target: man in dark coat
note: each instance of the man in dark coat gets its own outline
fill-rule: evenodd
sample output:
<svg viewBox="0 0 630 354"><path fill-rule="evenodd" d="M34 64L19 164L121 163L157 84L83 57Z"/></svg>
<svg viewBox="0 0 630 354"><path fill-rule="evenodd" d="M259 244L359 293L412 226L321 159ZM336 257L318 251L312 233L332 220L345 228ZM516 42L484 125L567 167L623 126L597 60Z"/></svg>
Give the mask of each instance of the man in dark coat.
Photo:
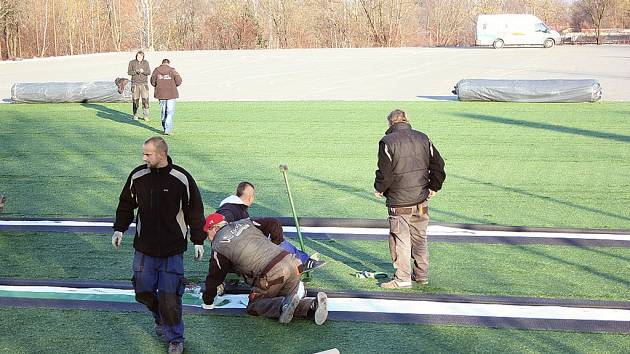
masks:
<svg viewBox="0 0 630 354"><path fill-rule="evenodd" d="M392 281L381 284L381 288L412 288L412 280L422 285L428 284L428 242L426 232L429 220L428 201L441 189L446 176L444 169L444 162L437 149L426 134L412 129L403 110L393 110L388 117L389 128L379 143L378 160L378 167L374 184L375 194L380 197L384 195L388 209L390 229L389 241L390 253L396 272ZM410 266L410 259L414 259L413 274Z"/></svg>

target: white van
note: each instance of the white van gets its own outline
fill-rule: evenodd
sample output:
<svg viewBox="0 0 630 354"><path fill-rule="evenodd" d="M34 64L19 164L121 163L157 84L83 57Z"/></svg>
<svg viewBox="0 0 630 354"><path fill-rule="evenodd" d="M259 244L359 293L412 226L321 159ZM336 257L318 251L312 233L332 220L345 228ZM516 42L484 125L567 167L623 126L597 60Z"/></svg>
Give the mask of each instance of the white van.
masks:
<svg viewBox="0 0 630 354"><path fill-rule="evenodd" d="M551 30L537 16L526 14L499 14L497 15L480 15L477 20L476 45L481 46L492 46L498 49L504 46L515 45L541 45L545 48L550 48L555 44L560 42L560 36L558 32Z"/></svg>

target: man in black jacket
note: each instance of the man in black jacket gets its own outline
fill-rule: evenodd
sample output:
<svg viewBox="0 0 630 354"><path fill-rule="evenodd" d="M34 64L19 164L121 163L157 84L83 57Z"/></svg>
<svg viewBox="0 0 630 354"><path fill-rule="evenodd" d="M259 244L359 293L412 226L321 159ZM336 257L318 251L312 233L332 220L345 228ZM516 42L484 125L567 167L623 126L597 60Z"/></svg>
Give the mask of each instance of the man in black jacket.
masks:
<svg viewBox="0 0 630 354"><path fill-rule="evenodd" d="M183 254L187 248L188 227L190 227L190 237L195 249L194 255L199 261L203 255L203 244L206 236L203 230L204 224L204 212L200 193L192 176L185 169L173 164L168 154L168 146L162 137L152 137L143 144L143 160L147 163L134 169L130 174L120 196L112 239L113 246L118 250L122 242L123 233L127 230L134 218L134 210L138 208L136 219L136 231L133 244L135 249L132 281L138 302L145 304L153 314L156 325L155 329L157 334L164 337L169 344L169 353L179 353L183 352L184 326L182 319L182 296L184 292L184 275Z"/></svg>
<svg viewBox="0 0 630 354"><path fill-rule="evenodd" d="M389 215L390 231L389 240L390 252L396 273L392 281L381 284L381 288L411 288L413 280L422 285L428 284L428 245L426 232L429 220L428 209L428 201L440 190L445 179L444 162L438 151L427 136L423 133L412 129L403 110L393 110L388 117L389 128L379 143L378 168L374 184L375 196L385 196ZM411 257L414 261L413 274L411 273L410 264Z"/></svg>

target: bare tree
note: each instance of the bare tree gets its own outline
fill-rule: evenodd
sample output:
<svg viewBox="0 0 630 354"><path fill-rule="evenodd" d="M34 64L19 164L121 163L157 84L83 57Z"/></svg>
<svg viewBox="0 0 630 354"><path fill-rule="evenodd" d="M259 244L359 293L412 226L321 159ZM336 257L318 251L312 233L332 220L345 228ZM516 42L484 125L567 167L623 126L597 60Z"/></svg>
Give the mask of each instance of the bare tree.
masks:
<svg viewBox="0 0 630 354"><path fill-rule="evenodd" d="M120 10L121 6L120 4L120 0L106 0L106 6L111 37L113 46L116 51L120 51L123 37Z"/></svg>
<svg viewBox="0 0 630 354"><path fill-rule="evenodd" d="M609 11L613 6L615 0L579 0L576 4L578 11L586 14L595 28L596 36L596 42L598 45L602 43L601 34L601 30L603 22L607 15L609 15Z"/></svg>
<svg viewBox="0 0 630 354"><path fill-rule="evenodd" d="M455 0L422 0L425 11L427 31L430 33L432 43L438 46L444 46L462 44L465 40L464 38L465 32L470 32L471 27L470 18L468 15L471 11L471 5L469 1Z"/></svg>

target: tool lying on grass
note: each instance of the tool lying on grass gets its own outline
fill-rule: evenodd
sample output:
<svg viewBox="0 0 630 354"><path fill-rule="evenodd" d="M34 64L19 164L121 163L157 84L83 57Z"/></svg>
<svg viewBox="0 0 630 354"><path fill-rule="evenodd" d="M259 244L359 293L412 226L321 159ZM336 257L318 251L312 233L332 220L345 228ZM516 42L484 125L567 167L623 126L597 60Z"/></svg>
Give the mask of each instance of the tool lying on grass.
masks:
<svg viewBox="0 0 630 354"><path fill-rule="evenodd" d="M365 279L365 278L380 279L388 278L388 274L381 272L359 271L354 274L356 278Z"/></svg>

